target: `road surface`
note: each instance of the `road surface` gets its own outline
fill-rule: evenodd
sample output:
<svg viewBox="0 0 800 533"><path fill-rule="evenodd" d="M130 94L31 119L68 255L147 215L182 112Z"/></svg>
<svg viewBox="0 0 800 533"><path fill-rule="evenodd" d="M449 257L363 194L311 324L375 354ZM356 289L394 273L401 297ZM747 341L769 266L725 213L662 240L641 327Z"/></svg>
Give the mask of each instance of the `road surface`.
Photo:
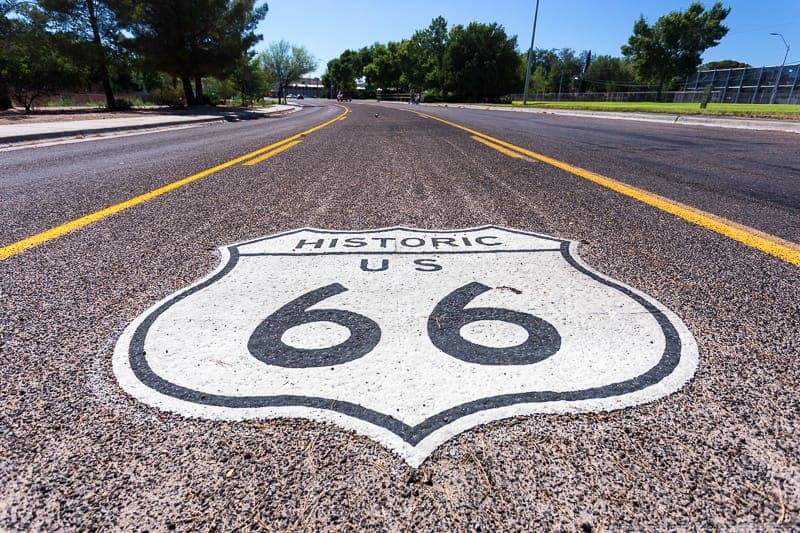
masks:
<svg viewBox="0 0 800 533"><path fill-rule="evenodd" d="M0 378L3 392L0 410L0 522L2 529L84 529L92 527L159 530L308 529L520 529L534 526L571 529L800 528L800 363L800 204L800 170L796 135L554 116L355 102L345 105L315 104L284 117L2 152L0 158ZM394 227L440 230L501 227L569 243L594 277L663 307L688 347L696 343L697 364L667 392L616 408L569 408L490 418L453 432L414 461L361 426L291 415L189 416L137 396L116 365L124 329L158 303L211 274L225 259L224 247L308 227L378 240L390 233L356 233ZM387 371L379 390L388 406L405 402L415 389L408 375ZM465 391L444 378L429 388L436 402ZM620 317L611 304L594 310L598 331ZM286 267L284 275L300 284L316 268L312 258L302 268ZM597 342L621 342L642 332L622 325ZM201 323L183 344L223 335ZM583 306L578 301L555 326L566 345L565 325ZM417 265L417 272L436 271L439 248ZM546 287L555 306L571 282ZM490 229L481 242L490 247L509 235ZM387 286L382 306L395 305L396 286ZM206 375L189 365L175 379ZM604 373L587 360L585 374ZM309 236L300 252L314 252ZM380 267L378 253L366 269Z"/></svg>

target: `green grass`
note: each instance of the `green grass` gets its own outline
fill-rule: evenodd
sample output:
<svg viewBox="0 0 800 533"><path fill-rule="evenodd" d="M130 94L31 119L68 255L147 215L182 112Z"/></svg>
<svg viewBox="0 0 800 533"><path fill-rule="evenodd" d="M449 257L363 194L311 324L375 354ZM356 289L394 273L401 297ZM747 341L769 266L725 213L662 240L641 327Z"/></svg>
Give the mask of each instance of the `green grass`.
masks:
<svg viewBox="0 0 800 533"><path fill-rule="evenodd" d="M47 101L43 101L41 105L37 102L34 103L46 108L51 107L82 107L86 108L99 107L105 107L105 101L99 101L76 102L69 98L56 98Z"/></svg>
<svg viewBox="0 0 800 533"><path fill-rule="evenodd" d="M638 112L680 114L755 117L800 120L800 105L778 104L716 104L710 103L704 111L698 103L670 103L648 102L563 102L528 102L527 107L620 112ZM513 106L522 106L522 101L514 101Z"/></svg>

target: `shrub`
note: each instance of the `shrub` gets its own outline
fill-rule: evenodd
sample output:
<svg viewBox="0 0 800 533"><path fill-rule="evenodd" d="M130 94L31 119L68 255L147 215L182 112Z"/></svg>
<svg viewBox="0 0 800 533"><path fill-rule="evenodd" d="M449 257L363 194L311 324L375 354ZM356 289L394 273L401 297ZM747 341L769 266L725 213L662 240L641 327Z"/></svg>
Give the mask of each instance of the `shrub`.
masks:
<svg viewBox="0 0 800 533"><path fill-rule="evenodd" d="M422 93L421 97L421 101L429 103L441 102L441 92L435 89L430 89L432 90L427 90Z"/></svg>
<svg viewBox="0 0 800 533"><path fill-rule="evenodd" d="M158 105L166 105L172 107L177 107L185 105L184 96L183 92L181 89L168 85L164 87L151 90L149 94L149 99L154 103Z"/></svg>
<svg viewBox="0 0 800 533"><path fill-rule="evenodd" d="M211 95L207 94L202 94L200 98L198 99L197 104L215 106L219 104L219 99Z"/></svg>

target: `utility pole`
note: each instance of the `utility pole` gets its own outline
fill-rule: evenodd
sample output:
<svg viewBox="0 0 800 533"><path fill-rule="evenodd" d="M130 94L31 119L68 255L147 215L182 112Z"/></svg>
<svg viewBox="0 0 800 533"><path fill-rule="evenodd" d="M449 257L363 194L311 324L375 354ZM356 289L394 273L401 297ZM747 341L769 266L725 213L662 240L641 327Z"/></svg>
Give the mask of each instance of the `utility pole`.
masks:
<svg viewBox="0 0 800 533"><path fill-rule="evenodd" d="M527 105L527 100L530 78L532 62L534 50L534 46L535 34L538 16L539 0L536 0L535 12L534 16L532 33L531 44L529 49L524 90L523 99L523 105Z"/></svg>
<svg viewBox="0 0 800 533"><path fill-rule="evenodd" d="M771 96L770 100L770 104L774 104L777 94L778 88L782 75L785 64L790 48L789 44L786 41L782 34L773 32L771 32L770 35L779 36L782 40L786 48L786 52L783 61L779 70Z"/></svg>

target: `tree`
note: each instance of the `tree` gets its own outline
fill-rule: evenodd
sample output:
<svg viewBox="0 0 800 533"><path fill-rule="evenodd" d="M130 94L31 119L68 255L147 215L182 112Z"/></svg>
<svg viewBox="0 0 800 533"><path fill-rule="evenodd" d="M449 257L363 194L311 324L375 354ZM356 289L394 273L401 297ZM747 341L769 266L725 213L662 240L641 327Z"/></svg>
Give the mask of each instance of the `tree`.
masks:
<svg viewBox="0 0 800 533"><path fill-rule="evenodd" d="M227 78L220 79L212 77L205 80L207 86L205 91L216 101L232 99L237 96L242 96L242 105L248 105L248 103L260 98L269 93L272 81L261 66L258 58L250 59L243 57L234 70Z"/></svg>
<svg viewBox="0 0 800 533"><path fill-rule="evenodd" d="M397 52L397 56L400 69L400 86L406 90L423 90L427 73L420 57L420 49L418 45L409 40L403 40L398 45Z"/></svg>
<svg viewBox="0 0 800 533"><path fill-rule="evenodd" d="M357 52L350 50L345 50L339 57L328 62L326 72L323 76L323 83L329 91L337 91L354 93L356 90L356 79L363 75L363 70L360 57Z"/></svg>
<svg viewBox="0 0 800 533"><path fill-rule="evenodd" d="M543 66L536 66L531 73L529 89L532 93L544 92L548 92L548 83L546 74ZM527 61L527 56L525 56L525 61Z"/></svg>
<svg viewBox="0 0 800 533"><path fill-rule="evenodd" d="M588 51L577 55L574 50L566 48L559 50L534 49L532 58L531 89L535 92L556 92L580 88L574 83L575 78L580 78L588 57ZM519 78L523 80L527 66L527 55L520 55L518 60L522 63L517 68Z"/></svg>
<svg viewBox="0 0 800 533"><path fill-rule="evenodd" d="M723 23L731 8L724 8L721 2L716 2L708 12L700 2L693 2L685 12L675 11L661 17L651 27L642 15L634 25L633 32L627 44L621 47L623 55L631 59L636 70L641 78L656 83L659 102L665 84L674 78L688 76L700 66L702 53L709 48L716 46L729 30Z"/></svg>
<svg viewBox="0 0 800 533"><path fill-rule="evenodd" d="M512 91L523 83L518 77L519 57L516 50L516 36L509 38L500 24L487 24L472 22L466 28L458 24L450 30L449 42L445 56L445 64L447 71L448 85L456 95L475 101L493 100Z"/></svg>
<svg viewBox="0 0 800 533"><path fill-rule="evenodd" d="M723 60L719 61L714 61L706 63L700 66L700 70L723 70L730 69L747 68L751 68L751 65L741 62L734 60Z"/></svg>
<svg viewBox="0 0 800 533"><path fill-rule="evenodd" d="M202 76L224 76L230 73L240 60L261 37L254 32L257 25L266 15L268 8L267 4L256 7L257 0L146 0L139 3L126 21L127 28L134 35L133 48L142 55L147 68L168 73L180 77L188 105L202 101ZM194 92L192 88L193 80L196 86Z"/></svg>
<svg viewBox="0 0 800 533"><path fill-rule="evenodd" d="M109 56L118 49L117 38L119 27L116 14L106 1L100 0L39 0L39 4L48 15L50 19L52 28L67 35L73 42L85 45L88 49L88 63L97 73L101 81L105 95L107 108L111 109L115 107L113 91L109 71Z"/></svg>
<svg viewBox="0 0 800 533"><path fill-rule="evenodd" d="M349 92L355 92L356 88L356 80L363 76L364 61L366 54L362 54L361 51L348 50L343 51L339 59L343 79L341 80L344 89Z"/></svg>
<svg viewBox="0 0 800 533"><path fill-rule="evenodd" d="M365 66L363 70L363 74L369 84L381 89L398 89L400 85L401 67L398 51L398 43L394 42L390 42L386 45L378 44L373 45L372 62Z"/></svg>
<svg viewBox="0 0 800 533"><path fill-rule="evenodd" d="M595 57L585 73L585 80L588 90L592 91L605 92L617 91L624 87L632 85L635 80L635 74L632 66L629 61L619 58L605 55Z"/></svg>
<svg viewBox="0 0 800 533"><path fill-rule="evenodd" d="M6 43L6 46L0 47L0 110L10 109L12 105L10 96L6 70L13 59L9 55L7 47L9 43L12 43L12 37L16 34L18 21L10 17L16 6L14 0L0 0L0 42Z"/></svg>
<svg viewBox="0 0 800 533"><path fill-rule="evenodd" d="M548 83L550 92L569 92L573 87L573 83L575 79L580 77L584 61L574 50L565 47L554 54L549 56L551 62L548 75Z"/></svg>
<svg viewBox="0 0 800 533"><path fill-rule="evenodd" d="M1 31L8 32L9 39L3 39L3 46L0 52L0 77L15 100L25 108L26 113L30 113L34 102L37 98L76 86L85 74L73 63L65 52L71 43L62 36L47 31L48 20L46 14L35 5L27 4L14 6L14 17L7 17Z"/></svg>
<svg viewBox="0 0 800 533"><path fill-rule="evenodd" d="M449 41L448 26L445 17L439 16L432 20L427 29L416 31L410 40L408 49L413 55L411 63L416 72L412 78L420 88L433 88L437 89L442 98L446 98L446 80L445 57Z"/></svg>
<svg viewBox="0 0 800 533"><path fill-rule="evenodd" d="M312 71L316 68L317 62L309 52L302 46L296 46L283 40L270 44L267 50L258 55L258 59L260 64L278 86L278 99L285 98L284 89L293 81Z"/></svg>

